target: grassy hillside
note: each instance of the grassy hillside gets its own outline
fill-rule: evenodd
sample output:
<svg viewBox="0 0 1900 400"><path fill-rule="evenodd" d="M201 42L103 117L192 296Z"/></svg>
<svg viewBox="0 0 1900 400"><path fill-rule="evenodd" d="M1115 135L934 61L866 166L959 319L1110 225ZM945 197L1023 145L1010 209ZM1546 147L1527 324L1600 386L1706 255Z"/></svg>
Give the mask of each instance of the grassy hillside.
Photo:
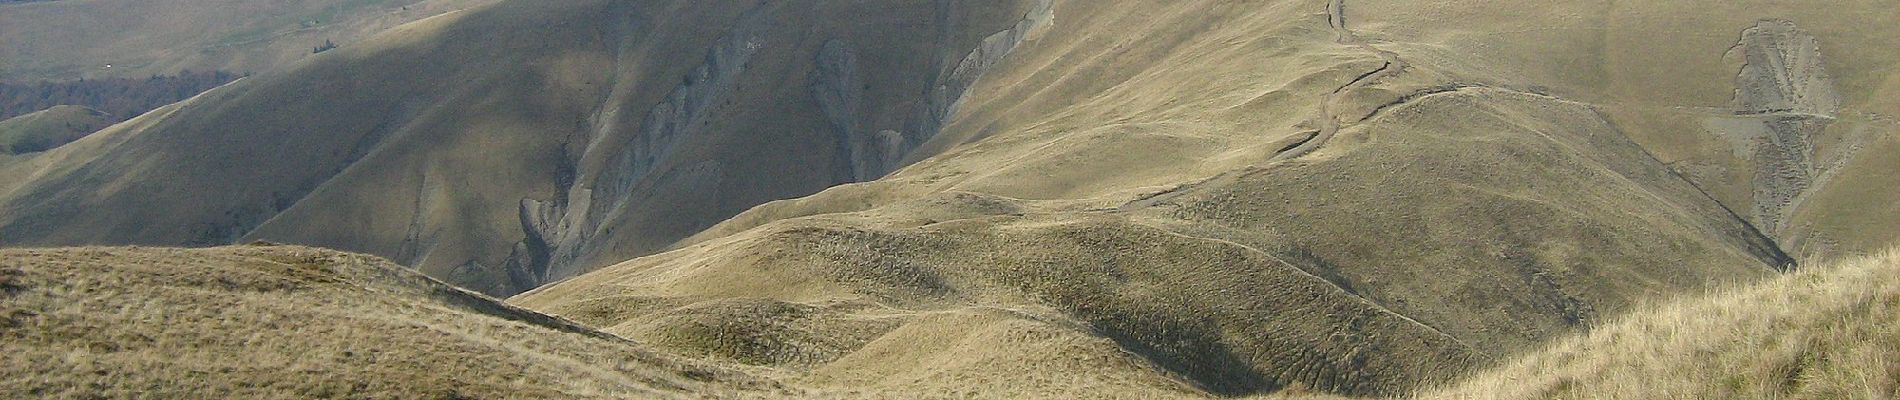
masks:
<svg viewBox="0 0 1900 400"><path fill-rule="evenodd" d="M91 398L153 397L164 398L240 397L253 398L651 398L755 397L771 393L773 383L738 371L649 351L636 344L448 286L378 258L298 247L229 247L195 250L124 248L25 249L0 251L0 348L8 355L0 362L0 397Z"/></svg>
<svg viewBox="0 0 1900 400"><path fill-rule="evenodd" d="M0 188L0 239L32 245L87 243L217 244L263 238L374 253L490 294L527 291L509 301L666 349L759 368L814 391L890 397L1229 397L1299 393L1396 396L1486 369L1631 311L1648 299L1767 279L1795 265L1878 248L1892 240L1890 141L1896 131L1880 117L1900 54L1866 45L1897 34L1894 13L1870 2L1840 4L1831 12L1764 1L1526 3L1348 0L1118 2L1001 0L928 4L833 0L752 3L512 1L407 25L280 72L250 78L26 160L0 165Z"/></svg>
<svg viewBox="0 0 1900 400"><path fill-rule="evenodd" d="M1893 164L1892 150L1900 147L1900 124L1894 117L1900 86L1895 73L1900 50L1888 45L1900 23L1900 11L1881 1L1691 1L1645 2L1585 1L1556 4L1501 4L1485 1L1356 0L1346 9L1365 37L1394 44L1388 48L1415 59L1429 58L1458 67L1460 79L1532 88L1595 105L1632 138L1665 163L1782 244L1796 257L1816 262L1879 251L1900 244L1886 227L1899 226L1900 179L1875 177L1873 173Z"/></svg>
<svg viewBox="0 0 1900 400"><path fill-rule="evenodd" d="M126 129L121 143L70 150L33 169L0 207L0 234L17 244L129 243L211 245L258 238L321 245L385 256L451 281L490 293L513 293L600 265L655 251L758 203L809 194L838 183L874 178L901 152L929 137L960 90L1010 43L982 44L988 36L1011 31L1033 11L1027 3L998 0L940 8L935 5L814 1L788 3L616 2L512 2L410 24L358 45L325 52L290 70L249 78Z"/></svg>
<svg viewBox="0 0 1900 400"><path fill-rule="evenodd" d="M14 155L41 152L72 142L110 125L111 116L99 111L80 106L58 106L49 109L0 121L0 156Z"/></svg>
<svg viewBox="0 0 1900 400"><path fill-rule="evenodd" d="M958 119L920 151L932 155L876 182L836 187L813 196L762 205L712 228L672 252L633 260L515 297L512 301L662 345L806 372L809 385L868 384L880 390L944 393L982 382L1069 382L1076 374L1061 369L988 375L981 368L892 368L898 359L995 359L1042 353L1042 341L1012 341L985 349L926 347L893 355L890 344L1011 326L1005 319L943 327L910 315L1002 309L1110 344L1145 361L1100 371L1141 377L1149 367L1204 394L1241 395L1300 389L1352 394L1398 393L1501 360L1625 310L1642 298L1769 276L1788 263L1772 243L1629 139L1598 106L1513 85L1470 80L1479 67L1400 52L1405 46L1356 37L1349 13L1326 1L1259 4L1177 3L1166 5L1058 4L1054 28L1027 45L972 91ZM778 358L774 349L839 332L851 333L816 355ZM791 322L714 324L705 321L773 321ZM737 299L768 306L729 307ZM734 342L696 340L704 336L736 338Z"/></svg>
<svg viewBox="0 0 1900 400"><path fill-rule="evenodd" d="M1850 259L1831 265L1815 265L1800 272L1763 283L1655 304L1576 338L1567 339L1458 384L1418 396L1425 399L1632 398L1878 399L1900 397L1900 314L1900 252L1888 252L1874 257Z"/></svg>
<svg viewBox="0 0 1900 400"><path fill-rule="evenodd" d="M327 40L347 46L383 30L405 23L452 11L494 2L490 0L328 0L306 1L205 0L156 2L128 0L66 0L42 2L0 3L0 57L0 81L70 80L84 78L144 78L155 75L173 75L183 70L206 71L260 72L275 70L306 57Z"/></svg>

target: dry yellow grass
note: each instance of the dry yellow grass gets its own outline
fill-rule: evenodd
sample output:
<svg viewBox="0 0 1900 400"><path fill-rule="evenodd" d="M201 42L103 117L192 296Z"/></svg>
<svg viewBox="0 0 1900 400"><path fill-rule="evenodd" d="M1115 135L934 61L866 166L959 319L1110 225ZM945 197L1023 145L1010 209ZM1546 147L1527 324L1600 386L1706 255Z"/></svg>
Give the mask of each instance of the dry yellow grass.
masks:
<svg viewBox="0 0 1900 400"><path fill-rule="evenodd" d="M1900 397L1900 251L1890 251L1878 256L1816 266L1768 282L1660 304L1518 360L1455 385L1418 396L1422 399L1888 399Z"/></svg>
<svg viewBox="0 0 1900 400"><path fill-rule="evenodd" d="M1340 43L1325 1L1183 2L1064 2L1057 10L1057 27L1034 39L976 88L957 120L919 154L934 155L882 179L754 208L662 254L636 259L513 298L515 302L656 344L807 373L804 383L952 395L977 387L983 395L1006 397L1080 388L1090 395L1145 394L1146 382L1179 382L1195 395L1236 396L1303 388L1349 394L1397 394L1518 353L1625 311L1639 298L1766 276L1782 263L1768 242L1629 140L1591 104L1514 89L1513 81L1470 86L1484 70L1410 44L1379 42L1370 45L1399 52L1409 67L1388 66L1379 52ZM1276 156L1330 123L1340 125L1331 141L1301 158ZM1017 310L1016 318L972 318L953 325L915 316L989 309ZM899 347L895 343L941 343L943 337L1030 337L972 349L946 345ZM1061 368L995 372L996 366L1059 365L1075 360L1106 360L1084 374ZM950 359L936 368L907 368L906 359ZM1099 376L1122 386L1072 384Z"/></svg>
<svg viewBox="0 0 1900 400"><path fill-rule="evenodd" d="M381 254L490 293L510 293L602 263L649 254L518 296L513 301L669 349L767 368L797 383L864 397L1097 397L1244 396L1271 392L1400 393L1529 351L1628 311L1642 299L1769 276L1789 261L1776 243L1730 211L1755 205L1752 163L1716 132L1692 130L1734 94L1737 68L1723 56L1759 18L1800 18L1805 26L1858 26L1866 32L1814 29L1820 43L1852 45L1891 29L1891 15L1717 1L1522 3L1398 0L1057 2L1053 26L1038 31L973 86L943 130L908 154L909 165L883 178L755 207L759 202L811 193L838 182L848 144L833 138L835 107L812 91L845 80L851 61L821 62L835 37L861 50L856 66L867 74L863 128L894 127L954 60L985 34L1006 28L1036 2L1003 0L940 9L915 2L593 2L516 1L398 29L369 43L326 54L292 71L235 84L156 116L0 170L33 178L0 183L0 233L31 244L275 238ZM1861 156L1839 173L1873 187L1861 196L1816 196L1834 218L1872 221L1842 229L1884 243L1892 214L1859 211L1896 193ZM1878 109L1874 70L1896 63L1887 49L1827 52L1851 110ZM706 122L654 164L621 164L612 155L662 140L685 98L719 99L681 119ZM743 73L708 73L715 60L757 49ZM1716 19L1671 18L1715 3L1733 4ZM557 253L589 261L558 266L518 261ZM1699 162L1722 172L1679 174ZM1845 127L1878 119L1844 114ZM579 237L587 246L548 245Z"/></svg>
<svg viewBox="0 0 1900 400"><path fill-rule="evenodd" d="M234 247L211 249L100 248L0 250L0 355L0 398L619 398L754 397L778 393L771 382L738 371L644 350L636 344L457 289L374 257L297 247Z"/></svg>

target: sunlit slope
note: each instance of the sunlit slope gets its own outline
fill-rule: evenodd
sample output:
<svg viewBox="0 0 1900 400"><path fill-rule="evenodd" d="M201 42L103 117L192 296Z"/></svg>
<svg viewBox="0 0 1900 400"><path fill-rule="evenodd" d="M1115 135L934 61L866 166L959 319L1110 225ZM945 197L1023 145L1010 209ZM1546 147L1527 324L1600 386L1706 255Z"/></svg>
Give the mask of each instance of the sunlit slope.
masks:
<svg viewBox="0 0 1900 400"><path fill-rule="evenodd" d="M1043 20L1032 2L994 1L938 5L807 1L794 3L611 2L515 2L438 17L398 28L363 43L320 54L288 71L249 78L128 130L119 144L55 155L1 203L0 234L10 244L44 245L101 243L218 244L256 237L375 253L486 293L514 293L597 266L652 252L761 202L805 195L835 184L876 178L935 131L965 87Z"/></svg>
<svg viewBox="0 0 1900 400"><path fill-rule="evenodd" d="M783 393L770 382L735 370L671 356L561 320L500 304L493 299L444 284L375 257L296 247L228 247L197 250L134 248L17 249L0 251L0 348L8 355L0 363L0 395L17 398L118 397L379 398L658 398L757 397Z"/></svg>
<svg viewBox="0 0 1900 400"><path fill-rule="evenodd" d="M1596 104L1530 87L1475 79L1479 61L1408 53L1415 45L1359 36L1350 4L1311 1L1237 4L1206 2L1151 4L1057 3L1054 29L1028 43L970 92L958 117L917 155L931 155L877 182L842 186L808 197L762 205L702 233L674 252L640 258L516 297L515 302L660 344L808 372L811 384L824 385L834 374L867 375L888 391L916 389L905 382L932 382L941 391L978 382L1046 382L1074 377L1063 369L938 383L886 365L849 362L918 334L916 314L1005 308L1039 320L1069 321L1072 334L1102 338L1205 394L1254 394L1299 388L1346 394L1398 393L1503 359L1627 309L1639 299L1771 275L1792 262L1772 242L1638 145ZM757 355L757 343L798 343L811 332L852 332L850 340L826 344L820 355L788 360ZM984 351L919 349L911 357L1012 357L1040 345L1014 342ZM755 315L760 308L719 307L736 297L801 312L793 330ZM938 336L985 329L991 322L932 328ZM688 340L705 336L743 338L746 345Z"/></svg>
<svg viewBox="0 0 1900 400"><path fill-rule="evenodd" d="M204 71L262 72L279 69L306 57L325 43L349 46L385 29L436 15L495 2L491 0L321 0L299 1L213 0L140 1L136 0L64 0L0 5L0 80L23 81L116 77L135 78L174 74L183 70Z"/></svg>
<svg viewBox="0 0 1900 400"><path fill-rule="evenodd" d="M1802 272L1763 283L1667 302L1639 311L1576 338L1572 338L1421 398L1484 399L1702 398L1867 399L1900 397L1900 308L1900 257L1889 251L1882 255L1814 266Z"/></svg>
<svg viewBox="0 0 1900 400"><path fill-rule="evenodd" d="M1514 3L1455 1L1352 0L1347 17L1366 38L1392 42L1389 48L1416 59L1437 59L1462 80L1546 91L1565 98L1594 103L1638 143L1802 258L1816 261L1885 249L1895 244L1890 227L1900 226L1900 178L1874 171L1890 171L1900 145L1900 77L1900 48L1890 45L1900 33L1900 9L1881 1L1718 1Z"/></svg>

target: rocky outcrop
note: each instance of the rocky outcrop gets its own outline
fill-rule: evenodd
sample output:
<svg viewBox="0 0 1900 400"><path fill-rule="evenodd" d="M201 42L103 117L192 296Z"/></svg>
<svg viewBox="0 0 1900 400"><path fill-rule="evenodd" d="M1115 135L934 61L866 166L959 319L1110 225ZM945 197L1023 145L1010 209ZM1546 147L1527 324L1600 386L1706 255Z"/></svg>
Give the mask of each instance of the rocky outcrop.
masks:
<svg viewBox="0 0 1900 400"><path fill-rule="evenodd" d="M1799 198L1812 189L1814 178L1822 172L1817 170L1812 140L1835 121L1842 102L1825 68L1818 40L1789 21L1765 20L1746 30L1730 56L1741 60L1742 66L1737 77L1733 104L1737 116L1753 119L1741 128L1754 168L1753 220L1763 232L1777 236L1785 227L1785 221Z"/></svg>

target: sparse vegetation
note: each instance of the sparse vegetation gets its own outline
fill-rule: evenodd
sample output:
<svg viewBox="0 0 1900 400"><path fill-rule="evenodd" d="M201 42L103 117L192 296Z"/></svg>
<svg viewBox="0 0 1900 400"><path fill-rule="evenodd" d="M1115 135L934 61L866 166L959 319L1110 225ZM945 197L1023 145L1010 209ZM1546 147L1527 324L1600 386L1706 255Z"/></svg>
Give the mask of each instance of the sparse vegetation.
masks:
<svg viewBox="0 0 1900 400"><path fill-rule="evenodd" d="M335 49L338 47L333 41L326 39L324 43L313 48L312 54L316 54L324 52L330 50Z"/></svg>

